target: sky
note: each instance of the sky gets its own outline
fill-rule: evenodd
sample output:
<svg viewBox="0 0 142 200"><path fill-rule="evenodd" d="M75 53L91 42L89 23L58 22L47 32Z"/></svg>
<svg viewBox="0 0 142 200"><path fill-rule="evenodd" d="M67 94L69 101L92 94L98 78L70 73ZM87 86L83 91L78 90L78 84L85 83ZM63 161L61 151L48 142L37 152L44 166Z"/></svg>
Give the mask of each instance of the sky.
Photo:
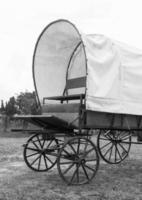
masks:
<svg viewBox="0 0 142 200"><path fill-rule="evenodd" d="M32 74L32 61L33 53L36 41L39 35L45 26L51 22L58 19L67 19L74 23L83 33L97 33L106 35L109 37L125 43L132 46L142 49L142 10L141 12L142 4L142 0L11 0L0 0L0 72L0 100L7 101L12 96L17 96L20 92L33 91L34 89Z"/></svg>

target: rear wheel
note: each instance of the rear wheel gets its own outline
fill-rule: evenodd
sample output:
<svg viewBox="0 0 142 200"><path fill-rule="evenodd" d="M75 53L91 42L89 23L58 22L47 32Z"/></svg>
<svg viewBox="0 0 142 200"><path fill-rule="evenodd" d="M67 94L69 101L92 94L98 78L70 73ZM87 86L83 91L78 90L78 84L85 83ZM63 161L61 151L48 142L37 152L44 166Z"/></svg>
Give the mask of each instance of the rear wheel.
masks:
<svg viewBox="0 0 142 200"><path fill-rule="evenodd" d="M97 144L99 153L104 161L105 161L110 164L117 164L123 161L128 155L130 150L131 144L131 136L130 131L126 131L110 130L100 130L97 140Z"/></svg>
<svg viewBox="0 0 142 200"><path fill-rule="evenodd" d="M91 181L96 174L97 171L99 166L99 158L96 147L95 146L88 138L76 137L71 139L70 139L64 144L59 153L59 155L57 161L57 165L59 173L61 177L67 184L72 185L79 185L87 183Z"/></svg>
<svg viewBox="0 0 142 200"><path fill-rule="evenodd" d="M42 171L47 171L53 167L56 163L58 151L58 140L53 137L50 137L45 134L39 133L38 133L29 138L29 139L25 145L24 146L24 150L23 155L24 153L24 159L28 167L35 171L44 172Z"/></svg>

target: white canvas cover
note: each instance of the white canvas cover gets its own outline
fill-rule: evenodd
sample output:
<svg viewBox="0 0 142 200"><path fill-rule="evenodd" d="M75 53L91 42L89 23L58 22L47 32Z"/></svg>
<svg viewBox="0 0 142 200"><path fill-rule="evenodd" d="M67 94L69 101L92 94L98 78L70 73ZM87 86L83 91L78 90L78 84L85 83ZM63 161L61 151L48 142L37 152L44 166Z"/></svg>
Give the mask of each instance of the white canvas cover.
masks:
<svg viewBox="0 0 142 200"><path fill-rule="evenodd" d="M67 21L63 20L59 20L54 23L49 24L43 31L39 37L37 42L35 48L33 59L33 72L35 84L39 100L41 104L44 97L63 96L65 88L67 79L71 79L86 76L86 66L84 53L81 38L78 31L72 24ZM85 92L85 89L80 88L68 91L68 94L83 93ZM51 101L50 99L50 103L54 103ZM71 56L73 58L70 60Z"/></svg>
<svg viewBox="0 0 142 200"><path fill-rule="evenodd" d="M104 112L118 113L129 114L142 115L142 51L133 48L121 43L108 38L102 35L88 35L86 36L84 35L82 36L85 47L87 58L87 85L86 106L88 110L92 110Z"/></svg>
<svg viewBox="0 0 142 200"><path fill-rule="evenodd" d="M142 115L142 51L136 49L111 39L103 35L88 35L80 34L79 32L73 24L65 20L58 20L58 21L51 23L41 34L36 45L33 62L33 71L35 84L39 99L42 103L44 97L63 95L67 79L82 77L87 76L86 88L80 88L72 90L69 94L82 93L86 93L86 110L105 112L127 114ZM81 45L76 49L76 48L80 41Z"/></svg>

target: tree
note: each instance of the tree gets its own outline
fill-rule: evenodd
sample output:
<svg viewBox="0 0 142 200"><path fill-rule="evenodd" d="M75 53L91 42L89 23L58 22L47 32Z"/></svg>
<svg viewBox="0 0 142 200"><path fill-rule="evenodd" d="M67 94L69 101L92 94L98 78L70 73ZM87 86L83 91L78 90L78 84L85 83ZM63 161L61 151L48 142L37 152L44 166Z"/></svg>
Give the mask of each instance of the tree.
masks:
<svg viewBox="0 0 142 200"><path fill-rule="evenodd" d="M36 103L36 97L35 92L21 92L20 95L17 96L16 103L18 109L18 113L23 114L37 114L37 111L38 107Z"/></svg>
<svg viewBox="0 0 142 200"><path fill-rule="evenodd" d="M6 102L5 110L6 114L11 117L12 116L17 113L16 102L15 97L11 97L8 102L7 104Z"/></svg>
<svg viewBox="0 0 142 200"><path fill-rule="evenodd" d="M4 103L2 99L1 102L0 112L3 113L5 110Z"/></svg>
<svg viewBox="0 0 142 200"><path fill-rule="evenodd" d="M1 103L0 112L5 114L10 117L14 115L15 114L39 114L39 110L36 102L36 96L35 92L22 92L15 98L14 96L9 98L8 102L5 103L5 107L4 104L3 100L1 100Z"/></svg>

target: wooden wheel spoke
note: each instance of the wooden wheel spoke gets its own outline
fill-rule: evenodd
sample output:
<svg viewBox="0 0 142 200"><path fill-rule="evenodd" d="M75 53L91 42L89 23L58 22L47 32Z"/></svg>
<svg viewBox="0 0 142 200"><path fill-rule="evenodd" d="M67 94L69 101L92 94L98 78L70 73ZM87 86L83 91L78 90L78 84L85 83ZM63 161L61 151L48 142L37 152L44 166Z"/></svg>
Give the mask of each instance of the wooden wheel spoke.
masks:
<svg viewBox="0 0 142 200"><path fill-rule="evenodd" d="M128 153L128 152L120 142L119 145L123 150L127 155Z"/></svg>
<svg viewBox="0 0 142 200"><path fill-rule="evenodd" d="M109 158L109 162L111 160L112 152L114 144L112 144L110 151Z"/></svg>
<svg viewBox="0 0 142 200"><path fill-rule="evenodd" d="M112 137L110 135L110 131L106 131L108 132L103 134L105 138L106 137L108 140L112 140Z"/></svg>
<svg viewBox="0 0 142 200"><path fill-rule="evenodd" d="M121 133L120 131L117 131L115 135L115 139L118 139L120 137Z"/></svg>
<svg viewBox="0 0 142 200"><path fill-rule="evenodd" d="M124 136L126 137L122 137L119 139L126 140L130 139L130 136L128 135Z"/></svg>
<svg viewBox="0 0 142 200"><path fill-rule="evenodd" d="M86 162L90 162L97 161L97 159L95 158L93 159L85 159Z"/></svg>
<svg viewBox="0 0 142 200"><path fill-rule="evenodd" d="M47 146L46 148L48 149L48 147L52 144L53 140L51 140Z"/></svg>
<svg viewBox="0 0 142 200"><path fill-rule="evenodd" d="M50 158L45 155L47 154L44 154L46 159L52 164L54 164L54 163Z"/></svg>
<svg viewBox="0 0 142 200"><path fill-rule="evenodd" d="M117 158L117 144L115 144L115 158L114 159L116 164Z"/></svg>
<svg viewBox="0 0 142 200"><path fill-rule="evenodd" d="M39 135L37 135L38 143L39 141L40 148L42 148L42 145L40 140Z"/></svg>
<svg viewBox="0 0 142 200"><path fill-rule="evenodd" d="M72 149L76 156L77 153L73 146L70 144L71 149Z"/></svg>
<svg viewBox="0 0 142 200"><path fill-rule="evenodd" d="M39 160L38 166L38 170L40 170L41 160L42 155L40 155Z"/></svg>
<svg viewBox="0 0 142 200"><path fill-rule="evenodd" d="M64 149L63 150L66 154L66 155L70 156L71 154Z"/></svg>
<svg viewBox="0 0 142 200"><path fill-rule="evenodd" d="M80 146L80 138L78 141L77 152L77 156L79 154Z"/></svg>
<svg viewBox="0 0 142 200"><path fill-rule="evenodd" d="M38 152L28 155L27 154L27 158L35 155L40 154Z"/></svg>
<svg viewBox="0 0 142 200"><path fill-rule="evenodd" d="M82 168L87 179L89 180L89 177L85 168L83 164L81 164Z"/></svg>
<svg viewBox="0 0 142 200"><path fill-rule="evenodd" d="M74 165L74 163L70 164L70 166L63 172L64 176Z"/></svg>
<svg viewBox="0 0 142 200"><path fill-rule="evenodd" d="M107 141L111 139L109 138L110 139L106 138L100 137L100 140L106 140Z"/></svg>
<svg viewBox="0 0 142 200"><path fill-rule="evenodd" d="M77 168L77 172L76 175L77 179L77 183L79 183L79 168ZM79 165L75 166L78 167L78 166Z"/></svg>
<svg viewBox="0 0 142 200"><path fill-rule="evenodd" d="M110 142L106 144L100 148L101 150L107 146L112 143L111 140Z"/></svg>
<svg viewBox="0 0 142 200"><path fill-rule="evenodd" d="M45 140L43 140L42 146L42 150L44 148Z"/></svg>
<svg viewBox="0 0 142 200"><path fill-rule="evenodd" d="M122 157L120 152L117 146L117 143L116 146L115 146L119 156L122 161Z"/></svg>
<svg viewBox="0 0 142 200"><path fill-rule="evenodd" d="M29 147L27 147L28 150L37 151L35 152L40 152L40 149L36 149Z"/></svg>
<svg viewBox="0 0 142 200"><path fill-rule="evenodd" d="M73 164L75 162L69 161L67 162L60 162L60 165Z"/></svg>
<svg viewBox="0 0 142 200"><path fill-rule="evenodd" d="M105 157L111 149L111 147L110 147L103 156ZM112 143L112 145L113 145L113 144Z"/></svg>
<svg viewBox="0 0 142 200"><path fill-rule="evenodd" d="M85 152L84 151L83 158L87 156L90 152L94 150L93 146L92 148Z"/></svg>
<svg viewBox="0 0 142 200"><path fill-rule="evenodd" d="M86 164L85 162L84 166L90 170L94 172L96 171L96 170L92 168L87 165Z"/></svg>
<svg viewBox="0 0 142 200"><path fill-rule="evenodd" d="M128 133L129 134L123 134L120 138L120 139L124 139L127 138L127 139L131 137L132 136Z"/></svg>
<svg viewBox="0 0 142 200"><path fill-rule="evenodd" d="M88 142L86 142L84 147L84 151L85 153L88 145Z"/></svg>
<svg viewBox="0 0 142 200"><path fill-rule="evenodd" d="M74 172L70 181L69 180L69 184L71 184L78 170L80 166L80 164L78 164Z"/></svg>
<svg viewBox="0 0 142 200"><path fill-rule="evenodd" d="M45 166L46 166L46 170L48 167L47 161L45 155L46 154L43 154Z"/></svg>
<svg viewBox="0 0 142 200"><path fill-rule="evenodd" d="M34 142L36 141L31 141L34 146L38 149L39 149L39 146Z"/></svg>
<svg viewBox="0 0 142 200"><path fill-rule="evenodd" d="M40 157L42 155L39 155L30 165L32 166Z"/></svg>

